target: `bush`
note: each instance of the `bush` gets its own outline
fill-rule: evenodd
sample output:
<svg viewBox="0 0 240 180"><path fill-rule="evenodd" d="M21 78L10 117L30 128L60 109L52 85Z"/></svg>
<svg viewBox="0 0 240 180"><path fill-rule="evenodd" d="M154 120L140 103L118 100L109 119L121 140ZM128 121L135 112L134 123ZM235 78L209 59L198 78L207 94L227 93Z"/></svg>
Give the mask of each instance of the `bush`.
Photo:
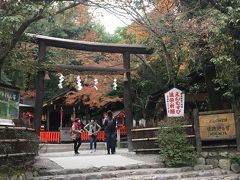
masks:
<svg viewBox="0 0 240 180"><path fill-rule="evenodd" d="M194 150L188 140L186 136L185 128L181 127L183 123L176 120L172 120L169 122L160 123L162 127L168 127L166 128L161 128L158 132L158 144L160 148L160 155L164 162L166 166L171 167L178 167L183 166L194 165L195 162L196 164L196 154Z"/></svg>
<svg viewBox="0 0 240 180"><path fill-rule="evenodd" d="M240 156L238 155L233 155L235 156L231 157L231 162L234 163L238 163L236 164L240 165Z"/></svg>

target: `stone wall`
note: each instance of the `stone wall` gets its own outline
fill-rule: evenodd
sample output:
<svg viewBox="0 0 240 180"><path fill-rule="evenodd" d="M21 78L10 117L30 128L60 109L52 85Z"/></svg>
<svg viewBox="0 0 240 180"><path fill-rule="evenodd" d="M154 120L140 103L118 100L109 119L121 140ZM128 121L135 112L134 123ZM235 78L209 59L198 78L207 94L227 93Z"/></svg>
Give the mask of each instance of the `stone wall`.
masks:
<svg viewBox="0 0 240 180"><path fill-rule="evenodd" d="M240 164L237 163L233 161L232 160L233 157L240 156L240 153L234 152L221 151L221 152L216 151L210 152L206 152L206 151L201 153L199 158L198 159L198 164L207 165L213 165L214 168L220 168L226 170L230 170L236 173L240 173Z"/></svg>
<svg viewBox="0 0 240 180"><path fill-rule="evenodd" d="M38 153L39 140L39 136L37 135L33 129L22 127L14 127L0 126L0 167L4 166L24 166L29 164L33 162L35 157Z"/></svg>

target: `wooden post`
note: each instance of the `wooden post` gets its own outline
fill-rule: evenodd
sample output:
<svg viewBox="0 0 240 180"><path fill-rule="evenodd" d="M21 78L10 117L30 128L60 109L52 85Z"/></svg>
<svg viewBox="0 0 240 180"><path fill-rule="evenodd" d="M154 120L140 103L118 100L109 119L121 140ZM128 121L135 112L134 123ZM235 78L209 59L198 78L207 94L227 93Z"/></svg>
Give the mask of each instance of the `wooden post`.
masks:
<svg viewBox="0 0 240 180"><path fill-rule="evenodd" d="M117 128L117 148L120 148L121 140L121 139L120 136L121 138L120 132L120 128Z"/></svg>
<svg viewBox="0 0 240 180"><path fill-rule="evenodd" d="M130 67L130 53L126 52L124 53L123 54L123 63L124 69L126 69L127 70L126 75L127 80L125 81L124 82L124 108L126 119L126 126L128 141L128 150L131 151L133 150L132 138L132 134L131 130L133 126L133 110L132 106L131 91L131 84Z"/></svg>
<svg viewBox="0 0 240 180"><path fill-rule="evenodd" d="M196 140L196 147L197 153L201 153L202 151L202 143L200 135L199 119L198 109L194 109L193 112L194 124L194 128Z"/></svg>
<svg viewBox="0 0 240 180"><path fill-rule="evenodd" d="M46 129L48 131L50 131L50 106L48 106L47 109L47 116L46 123L47 121L46 126L47 126Z"/></svg>
<svg viewBox="0 0 240 180"><path fill-rule="evenodd" d="M36 97L35 101L34 118L34 127L38 135L39 134L40 134L41 119L43 106L44 90L44 71L38 71L36 79ZM46 46L44 42L40 41L39 45L38 58L38 63L43 62L46 54Z"/></svg>

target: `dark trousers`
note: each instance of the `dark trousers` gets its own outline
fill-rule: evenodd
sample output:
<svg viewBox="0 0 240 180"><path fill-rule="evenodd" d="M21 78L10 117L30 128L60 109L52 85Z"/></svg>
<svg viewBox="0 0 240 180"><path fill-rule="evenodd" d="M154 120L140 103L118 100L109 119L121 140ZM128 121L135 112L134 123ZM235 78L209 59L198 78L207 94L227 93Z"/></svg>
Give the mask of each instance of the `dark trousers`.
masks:
<svg viewBox="0 0 240 180"><path fill-rule="evenodd" d="M74 152L77 153L79 148L81 144L81 138L75 138L77 139L73 140L74 144Z"/></svg>
<svg viewBox="0 0 240 180"><path fill-rule="evenodd" d="M114 154L115 152L115 134L113 133L106 133L107 148L108 155L110 152L111 149L111 153Z"/></svg>
<svg viewBox="0 0 240 180"><path fill-rule="evenodd" d="M94 144L94 148L95 150L97 145L96 140L96 135L91 135L90 138L90 148L92 151L92 147Z"/></svg>

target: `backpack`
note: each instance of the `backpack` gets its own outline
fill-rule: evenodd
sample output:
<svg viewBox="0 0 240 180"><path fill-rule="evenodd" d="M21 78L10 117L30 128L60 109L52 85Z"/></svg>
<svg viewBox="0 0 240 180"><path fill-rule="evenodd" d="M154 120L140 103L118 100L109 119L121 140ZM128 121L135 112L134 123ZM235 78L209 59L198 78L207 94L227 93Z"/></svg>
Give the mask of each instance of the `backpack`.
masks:
<svg viewBox="0 0 240 180"><path fill-rule="evenodd" d="M111 133L115 132L116 128L116 124L113 119L108 119L107 121L106 128L106 132L108 133L112 132Z"/></svg>

